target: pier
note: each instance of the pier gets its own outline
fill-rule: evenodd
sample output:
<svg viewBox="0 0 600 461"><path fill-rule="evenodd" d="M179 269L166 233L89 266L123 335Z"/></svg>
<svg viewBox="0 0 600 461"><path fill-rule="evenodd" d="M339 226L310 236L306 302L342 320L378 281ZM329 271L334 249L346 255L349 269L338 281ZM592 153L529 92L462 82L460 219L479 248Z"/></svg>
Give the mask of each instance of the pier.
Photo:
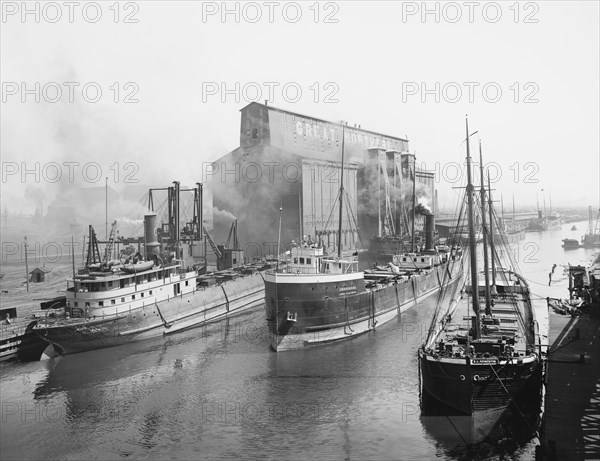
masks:
<svg viewBox="0 0 600 461"><path fill-rule="evenodd" d="M547 460L551 461L600 459L600 309L597 304L583 310L581 315L576 317L564 316L550 311L549 349L546 378L545 412L541 432L541 445L536 452L536 460Z"/></svg>

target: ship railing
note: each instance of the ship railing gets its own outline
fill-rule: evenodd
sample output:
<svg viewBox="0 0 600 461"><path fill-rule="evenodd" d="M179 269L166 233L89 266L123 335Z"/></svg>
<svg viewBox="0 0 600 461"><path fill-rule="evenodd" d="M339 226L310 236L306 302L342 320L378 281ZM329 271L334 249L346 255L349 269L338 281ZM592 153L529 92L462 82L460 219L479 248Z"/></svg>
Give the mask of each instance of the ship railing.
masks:
<svg viewBox="0 0 600 461"><path fill-rule="evenodd" d="M316 268L312 267L291 267L287 266L280 269L276 271L272 271L272 273L283 274L290 274L294 275L307 274L315 274L319 273Z"/></svg>

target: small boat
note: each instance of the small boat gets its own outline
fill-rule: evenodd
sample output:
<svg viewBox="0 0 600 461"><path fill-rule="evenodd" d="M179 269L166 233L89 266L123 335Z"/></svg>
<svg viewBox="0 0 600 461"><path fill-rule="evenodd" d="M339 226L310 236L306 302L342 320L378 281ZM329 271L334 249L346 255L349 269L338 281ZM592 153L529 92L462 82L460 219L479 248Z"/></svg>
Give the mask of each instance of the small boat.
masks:
<svg viewBox="0 0 600 461"><path fill-rule="evenodd" d="M154 261L141 261L134 264L130 264L124 265L120 268L123 272L130 273L140 273L151 269L154 265Z"/></svg>
<svg viewBox="0 0 600 461"><path fill-rule="evenodd" d="M566 250L572 249L576 249L580 247L579 240L570 238L566 238L561 241L563 242L562 247Z"/></svg>
<svg viewBox="0 0 600 461"><path fill-rule="evenodd" d="M564 315L571 315L573 316L581 314L580 308L583 304L583 300L572 300L572 301L555 298L548 298L548 305L557 313Z"/></svg>
<svg viewBox="0 0 600 461"><path fill-rule="evenodd" d="M571 228L571 231L575 231L577 230L577 226L575 225L574 224Z"/></svg>

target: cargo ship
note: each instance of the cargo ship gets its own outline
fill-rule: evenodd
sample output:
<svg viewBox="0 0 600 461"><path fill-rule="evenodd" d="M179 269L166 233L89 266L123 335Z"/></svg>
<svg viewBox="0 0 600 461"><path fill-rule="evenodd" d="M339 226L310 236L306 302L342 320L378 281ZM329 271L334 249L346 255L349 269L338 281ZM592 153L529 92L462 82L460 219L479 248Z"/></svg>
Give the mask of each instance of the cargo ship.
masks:
<svg viewBox="0 0 600 461"><path fill-rule="evenodd" d="M202 184L197 184L197 188L185 190L194 192L194 219L184 227L182 239L179 216L179 199L181 190L178 182L168 189L168 222L158 227L157 215L151 210L144 218L144 243L143 254L138 251L109 262L110 244L105 250L105 256L102 261L93 227L89 227L87 257L85 267L76 274L73 260L73 277L67 280L66 303L63 317L41 318L33 328L41 338L54 345L58 353L67 354L122 344L137 340L171 334L225 318L262 305L264 297L264 286L260 271L264 266L243 266L243 251L238 248L228 249L216 246L202 223ZM205 249L208 242L219 259L218 272L206 274L206 250L203 267L189 259L203 241ZM114 224L110 240L114 243ZM232 231L238 229L232 224Z"/></svg>
<svg viewBox="0 0 600 461"><path fill-rule="evenodd" d="M555 211L552 211L551 196L550 199L550 213L546 214L545 194L544 197L544 210L543 213L539 206L539 199L536 198L538 216L530 220L527 227L527 231L544 231L561 229L563 222L562 216Z"/></svg>
<svg viewBox="0 0 600 461"><path fill-rule="evenodd" d="M558 216L548 216L544 215L542 211L538 209L538 217L530 220L527 227L527 231L537 231L539 232L544 231L561 229L562 223L562 219Z"/></svg>
<svg viewBox="0 0 600 461"><path fill-rule="evenodd" d="M279 261L276 268L265 272L265 307L271 348L277 352L325 344L347 339L369 331L388 322L426 299L439 293L441 289L457 286L463 275L461 247L435 248L433 242L434 228L432 214L426 221L426 242L422 251L397 254L387 265L359 271L358 254L351 251L346 254L342 252L342 217L344 194L344 144L342 140L339 200L339 225L337 237L337 253L326 254L322 242L303 241L301 245L293 245L284 261Z"/></svg>
<svg viewBox="0 0 600 461"><path fill-rule="evenodd" d="M432 322L426 342L418 351L422 393L452 408L460 414L471 415L482 412L492 413L505 410L511 403L526 398L530 391L539 394L542 382L541 342L526 280L516 272L505 268L494 260L498 254L495 250L492 235L484 224L483 258L484 262L484 281L480 284L480 275L477 269L477 250L472 238L468 249L470 260L470 285L467 281L460 292L460 297L439 305ZM469 148L469 134L467 121L467 194L469 230L474 235L474 189L471 179L471 158ZM483 171L480 166L482 179L481 194L481 217L485 220L485 191L483 183ZM492 201L488 194L490 225L493 221ZM491 269L488 260L488 237L491 250Z"/></svg>

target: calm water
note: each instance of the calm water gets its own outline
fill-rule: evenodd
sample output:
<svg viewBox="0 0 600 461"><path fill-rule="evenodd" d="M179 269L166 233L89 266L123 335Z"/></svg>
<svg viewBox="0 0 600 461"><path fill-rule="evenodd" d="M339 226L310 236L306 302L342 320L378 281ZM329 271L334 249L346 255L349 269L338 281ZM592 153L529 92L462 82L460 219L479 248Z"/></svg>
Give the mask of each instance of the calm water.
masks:
<svg viewBox="0 0 600 461"><path fill-rule="evenodd" d="M0 455L1 459L197 459L201 457L247 459L447 459L505 457L516 459L531 459L537 439L530 437L516 441L504 434L500 442L469 445L473 420L420 415L417 351L425 337L433 309L432 302L412 310L374 332L343 343L315 349L277 354L269 350L263 310L256 311L224 322L174 336L33 363L2 365L0 383L2 410ZM587 263L593 251L583 249L566 252L560 246L563 237L581 237L587 223L576 223L580 231L570 231L572 224L565 224L562 231L529 234L514 250L523 273L529 280L536 300L551 296L566 297L567 278L548 286L548 274L553 264ZM540 315L545 313L545 301L535 301ZM517 427L524 427L523 421L516 421ZM558 266L555 279L563 272Z"/></svg>

